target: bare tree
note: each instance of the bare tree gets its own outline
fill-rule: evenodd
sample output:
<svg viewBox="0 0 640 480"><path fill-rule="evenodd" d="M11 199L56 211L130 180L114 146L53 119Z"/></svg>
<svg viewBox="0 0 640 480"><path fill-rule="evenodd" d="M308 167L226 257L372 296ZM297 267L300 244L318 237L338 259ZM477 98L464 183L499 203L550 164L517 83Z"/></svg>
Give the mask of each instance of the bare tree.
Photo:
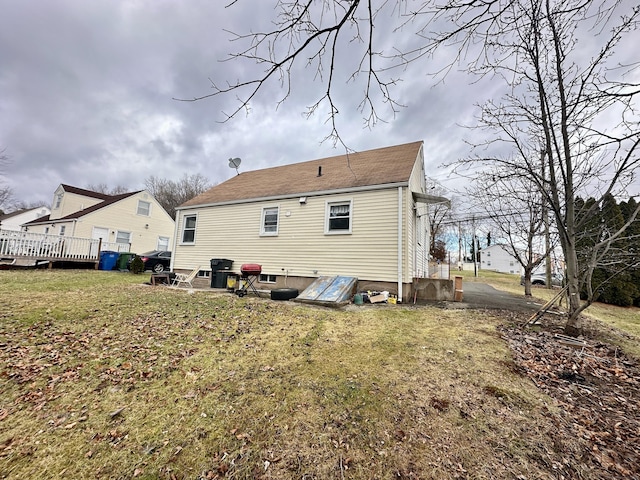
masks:
<svg viewBox="0 0 640 480"><path fill-rule="evenodd" d="M481 211L487 228L494 231L505 251L515 258L524 271L524 283L525 295L531 296L531 275L550 255L557 242L553 241L546 242L547 226L545 219L545 207L546 199L536 184L529 177L525 177L508 170L503 169L490 169L479 174L467 192L474 201L476 210ZM552 285L549 278L547 285Z"/></svg>
<svg viewBox="0 0 640 480"><path fill-rule="evenodd" d="M638 85L624 81L632 67L615 69L613 61L622 41L628 33L635 30L640 9L636 7L619 16L617 9L623 5L616 2L556 2L531 0L524 2L509 2L505 11L491 17L492 27L484 30L483 34L493 33L492 38L485 37L485 61L473 67L482 71L490 70L508 79L511 90L501 103L491 102L483 107L480 124L494 133L483 147L490 148L498 144L507 144L518 153L515 159L510 156L486 156L473 158L463 163L486 164L531 180L542 194L555 220L566 264L569 310L565 333L578 335L582 330L580 313L597 298L591 286L594 270L607 258L608 253L640 212L637 208L628 222L613 230L602 224L590 232L596 240L590 244L588 256L580 253L580 243L587 221L598 213L608 195L622 195L633 184L640 160L638 150L640 135L638 119L633 102L639 91ZM610 30L592 55L576 47L579 33L589 28L601 31ZM543 152L542 163L526 152L533 151L540 145ZM578 204L579 197L594 198L593 202Z"/></svg>
<svg viewBox="0 0 640 480"><path fill-rule="evenodd" d="M85 187L90 191L112 195L117 195L130 192L130 189L122 185L118 185L114 187L110 187L104 183L100 183L96 185L90 184Z"/></svg>
<svg viewBox="0 0 640 480"><path fill-rule="evenodd" d="M3 185L0 180L0 215L4 213L5 209L11 208L12 206L13 190L7 185ZM4 170L9 162L9 156L5 153L6 149L2 149L0 152L0 175L2 175Z"/></svg>
<svg viewBox="0 0 640 480"><path fill-rule="evenodd" d="M391 92L401 79L392 72L403 67L417 52L395 52L390 55L384 52L381 44L387 40L377 36L390 17L396 17L398 27L410 20L399 10L407 7L404 0L397 0L397 8L389 1L333 0L276 0L276 16L271 30L248 33L231 33L233 42L240 47L227 60L246 61L263 67L259 76L222 84L211 80L212 92L198 97L176 100L195 101L232 92L237 96L238 103L232 112L224 113L226 120L243 111L248 111L250 103L270 82L277 82L283 92L278 101L278 106L291 96L294 77L301 72L297 67L313 69L314 80L319 81L321 94L308 105L305 114L311 116L325 107L328 112L327 122L331 125L331 132L324 138L343 143L336 123L339 107L335 93L335 82L357 82L362 94L358 108L367 127L372 127L380 121L385 121L388 115L394 116L403 106ZM386 114L380 114L379 105L384 105L388 110ZM342 49L347 55L339 56ZM227 6L233 8L235 0Z"/></svg>
<svg viewBox="0 0 640 480"><path fill-rule="evenodd" d="M444 237L446 233L448 223L451 219L456 206L453 198L446 202L436 202L428 205L428 220L430 224L430 254L432 258L440 257L440 261L445 259L442 256L442 247L447 243ZM441 185L436 183L430 190L430 194L445 198L448 196L448 190Z"/></svg>
<svg viewBox="0 0 640 480"><path fill-rule="evenodd" d="M172 218L175 218L175 211L178 206L205 191L212 186L207 178L200 174L184 174L182 178L176 181L151 176L146 179L144 183L146 188L162 206Z"/></svg>

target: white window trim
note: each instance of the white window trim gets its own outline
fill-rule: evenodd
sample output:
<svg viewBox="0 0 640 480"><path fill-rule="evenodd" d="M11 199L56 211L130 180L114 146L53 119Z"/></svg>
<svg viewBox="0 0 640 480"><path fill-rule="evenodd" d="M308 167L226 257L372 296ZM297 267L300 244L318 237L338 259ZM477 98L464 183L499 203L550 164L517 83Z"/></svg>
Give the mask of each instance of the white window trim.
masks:
<svg viewBox="0 0 640 480"><path fill-rule="evenodd" d="M325 212L325 227L324 231L325 235L346 235L352 233L353 221L353 199L343 199L341 200L336 200L326 201ZM349 204L349 226L348 230L333 230L333 231L329 229L329 223L330 207L336 205L342 205L345 204Z"/></svg>
<svg viewBox="0 0 640 480"><path fill-rule="evenodd" d="M179 245L195 245L196 241L196 235L198 220L198 213L194 214L185 214L182 218L182 223L181 228L179 233L180 237ZM184 235L186 223L186 219L189 217L195 217L196 224L194 229L194 238L192 242L184 242Z"/></svg>
<svg viewBox="0 0 640 480"><path fill-rule="evenodd" d="M273 274L260 274L259 278L259 282L262 283L271 283L275 284L277 281L277 276ZM273 277L273 280L270 279L270 277Z"/></svg>
<svg viewBox="0 0 640 480"><path fill-rule="evenodd" d="M168 251L169 249L170 241L170 237L162 236L158 236L156 245L157 249L157 250ZM165 242L161 243L161 239L166 239L166 245Z"/></svg>
<svg viewBox="0 0 640 480"><path fill-rule="evenodd" d="M117 230L116 232L115 239L115 243L124 245L126 244L131 245L132 236L132 232L131 231L121 230ZM128 236L128 242L118 242L118 238L120 233L126 233Z"/></svg>
<svg viewBox="0 0 640 480"><path fill-rule="evenodd" d="M136 214L140 216L149 217L151 216L152 205L150 201L138 199L138 201L136 209ZM142 202L146 203L149 205L148 212L146 215L142 213L140 213L140 203Z"/></svg>
<svg viewBox="0 0 640 480"><path fill-rule="evenodd" d="M280 209L279 204L278 206L274 206L262 207L261 219L260 228L260 236L277 236L279 231L280 215ZM275 232L265 232L265 220L266 210L277 209L277 217L276 228Z"/></svg>

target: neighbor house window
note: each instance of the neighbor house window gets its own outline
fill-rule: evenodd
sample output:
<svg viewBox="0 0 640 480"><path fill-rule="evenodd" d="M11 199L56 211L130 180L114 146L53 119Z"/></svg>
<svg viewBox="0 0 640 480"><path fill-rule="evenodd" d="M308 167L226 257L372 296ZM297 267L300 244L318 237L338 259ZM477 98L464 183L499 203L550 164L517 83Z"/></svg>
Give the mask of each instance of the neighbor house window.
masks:
<svg viewBox="0 0 640 480"><path fill-rule="evenodd" d="M145 216L149 216L150 214L150 210L151 206L150 202L139 200L138 199L137 214L140 215Z"/></svg>
<svg viewBox="0 0 640 480"><path fill-rule="evenodd" d="M54 209L58 209L60 207L63 195L61 194L57 194L56 197L55 206L54 204Z"/></svg>
<svg viewBox="0 0 640 480"><path fill-rule="evenodd" d="M491 252L486 252L487 256L490 257L491 256Z"/></svg>
<svg viewBox="0 0 640 480"><path fill-rule="evenodd" d="M64 236L65 234L66 227L65 225L61 225L60 228L60 232L59 234L60 236Z"/></svg>
<svg viewBox="0 0 640 480"><path fill-rule="evenodd" d="M327 233L351 233L351 214L352 208L351 201L347 201L345 202L327 202L326 226L325 231Z"/></svg>
<svg viewBox="0 0 640 480"><path fill-rule="evenodd" d="M168 250L169 246L169 237L167 237L159 236L157 242L157 250L166 251Z"/></svg>
<svg viewBox="0 0 640 480"><path fill-rule="evenodd" d="M183 229L182 236L182 243L195 243L195 235L196 223L197 215L189 215L184 217Z"/></svg>
<svg viewBox="0 0 640 480"><path fill-rule="evenodd" d="M120 231L118 230L116 234L116 243L123 244L130 244L131 242L131 233L126 231Z"/></svg>
<svg viewBox="0 0 640 480"><path fill-rule="evenodd" d="M278 235L278 229L279 207L270 207L268 208L262 208L262 224L261 235Z"/></svg>

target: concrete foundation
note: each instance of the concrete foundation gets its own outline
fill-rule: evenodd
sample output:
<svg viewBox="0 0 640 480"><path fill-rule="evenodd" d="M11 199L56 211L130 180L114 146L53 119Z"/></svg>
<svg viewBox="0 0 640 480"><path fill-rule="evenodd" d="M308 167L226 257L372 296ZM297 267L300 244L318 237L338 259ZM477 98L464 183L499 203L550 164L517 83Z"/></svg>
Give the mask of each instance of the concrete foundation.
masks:
<svg viewBox="0 0 640 480"><path fill-rule="evenodd" d="M413 278L412 299L427 301L454 301L454 281L449 279L419 278Z"/></svg>

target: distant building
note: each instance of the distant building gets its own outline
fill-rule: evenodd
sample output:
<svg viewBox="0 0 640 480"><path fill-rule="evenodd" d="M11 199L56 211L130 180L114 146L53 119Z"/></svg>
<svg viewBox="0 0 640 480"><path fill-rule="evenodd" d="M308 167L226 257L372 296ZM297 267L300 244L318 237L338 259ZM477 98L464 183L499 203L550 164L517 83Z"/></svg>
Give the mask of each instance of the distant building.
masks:
<svg viewBox="0 0 640 480"><path fill-rule="evenodd" d="M36 219L50 214L50 209L44 205L40 207L20 210L4 215L0 216L0 229L4 230L19 231L23 230L23 224L30 222Z"/></svg>
<svg viewBox="0 0 640 480"><path fill-rule="evenodd" d="M507 245L495 244L480 250L480 269L485 270L489 270L502 273L517 274L521 275L523 272L523 268L515 257L508 251Z"/></svg>
<svg viewBox="0 0 640 480"><path fill-rule="evenodd" d="M174 221L152 195L145 190L115 195L110 195L62 184L54 192L50 213L29 222L24 226L31 233L97 239L109 244L118 244L122 247L121 251L127 250L138 253L154 250L171 250L171 243L174 233Z"/></svg>

